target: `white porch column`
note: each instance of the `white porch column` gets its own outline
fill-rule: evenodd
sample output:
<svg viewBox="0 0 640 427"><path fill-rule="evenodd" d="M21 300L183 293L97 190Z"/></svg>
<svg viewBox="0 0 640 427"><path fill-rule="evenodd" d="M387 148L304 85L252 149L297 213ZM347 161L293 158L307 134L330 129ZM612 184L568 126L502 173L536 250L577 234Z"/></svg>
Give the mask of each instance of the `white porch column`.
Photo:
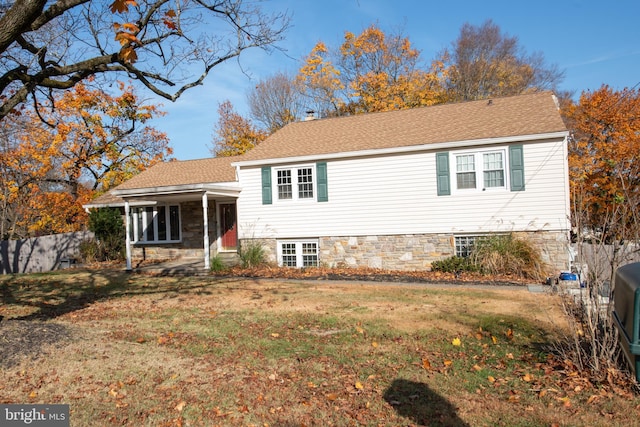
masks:
<svg viewBox="0 0 640 427"><path fill-rule="evenodd" d="M203 218L204 230L204 234L203 238L204 244L204 264L205 270L210 270L210 256L209 237L208 214L208 198L206 192L205 192L202 197Z"/></svg>
<svg viewBox="0 0 640 427"><path fill-rule="evenodd" d="M128 201L125 201L125 229L126 235L125 239L126 245L126 270L131 272L132 268L132 264L131 260L132 256L131 245L130 231L131 227L130 222L131 221L130 214L130 205Z"/></svg>

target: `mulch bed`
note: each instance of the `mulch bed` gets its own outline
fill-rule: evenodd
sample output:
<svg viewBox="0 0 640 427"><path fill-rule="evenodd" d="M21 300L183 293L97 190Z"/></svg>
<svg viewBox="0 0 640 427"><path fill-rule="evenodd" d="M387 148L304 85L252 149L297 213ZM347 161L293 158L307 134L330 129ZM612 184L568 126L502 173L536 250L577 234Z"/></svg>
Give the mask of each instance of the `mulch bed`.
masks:
<svg viewBox="0 0 640 427"><path fill-rule="evenodd" d="M244 268L236 267L211 274L216 276L279 279L332 280L405 283L425 283L455 285L506 286L523 286L534 283L536 281L513 276L492 276L470 273L447 273L428 271L393 271L370 268L310 268L300 269L266 266L253 268Z"/></svg>

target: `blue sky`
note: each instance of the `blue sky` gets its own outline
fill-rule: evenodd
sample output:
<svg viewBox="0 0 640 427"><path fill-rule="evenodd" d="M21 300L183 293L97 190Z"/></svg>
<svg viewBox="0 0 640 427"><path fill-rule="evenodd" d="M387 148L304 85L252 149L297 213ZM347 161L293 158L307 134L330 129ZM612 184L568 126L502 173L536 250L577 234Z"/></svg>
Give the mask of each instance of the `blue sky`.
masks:
<svg viewBox="0 0 640 427"><path fill-rule="evenodd" d="M164 100L160 101L167 115L153 122L153 126L169 135L175 158L184 160L209 157L214 125L218 122L217 109L219 103L229 99L240 114L247 116L246 93L257 82L279 71L288 71L294 74L299 68L302 60L320 39L330 46L339 46L346 30L357 34L373 23L390 33L400 29L421 52L421 59L427 63L458 37L462 25L467 22L477 26L490 18L508 35L518 37L521 46L527 53L542 52L548 64L555 64L565 72L565 78L559 89L575 91L577 97L582 91L595 90L606 84L617 90L635 87L640 81L640 0L611 0L607 2L591 0L538 0L534 2L517 0L462 0L450 2L426 0L273 0L264 2L265 10L286 11L292 16L292 27L280 45L287 53L275 51L270 54L257 50L243 52L239 61L232 61L214 69L202 86L189 90L174 103Z"/></svg>

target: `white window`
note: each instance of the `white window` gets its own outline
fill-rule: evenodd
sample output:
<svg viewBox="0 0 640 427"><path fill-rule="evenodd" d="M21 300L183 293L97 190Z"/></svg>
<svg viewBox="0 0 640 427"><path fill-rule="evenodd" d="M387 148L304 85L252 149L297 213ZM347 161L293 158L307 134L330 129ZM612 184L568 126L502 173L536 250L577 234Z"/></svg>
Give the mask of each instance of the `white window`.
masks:
<svg viewBox="0 0 640 427"><path fill-rule="evenodd" d="M506 188L505 175L505 150L497 150L495 151L468 153L455 155L456 163L456 189L460 190L475 189L483 190L495 188Z"/></svg>
<svg viewBox="0 0 640 427"><path fill-rule="evenodd" d="M313 167L307 166L294 168L282 169L277 169L276 174L277 190L278 200L305 199L314 199Z"/></svg>
<svg viewBox="0 0 640 427"><path fill-rule="evenodd" d="M279 265L287 267L303 268L304 267L317 267L319 260L318 241L279 241L277 244Z"/></svg>
<svg viewBox="0 0 640 427"><path fill-rule="evenodd" d="M146 243L177 242L181 240L180 231L180 213L178 205L158 205L156 206L136 207L132 208L130 214L131 218L130 237L133 242Z"/></svg>

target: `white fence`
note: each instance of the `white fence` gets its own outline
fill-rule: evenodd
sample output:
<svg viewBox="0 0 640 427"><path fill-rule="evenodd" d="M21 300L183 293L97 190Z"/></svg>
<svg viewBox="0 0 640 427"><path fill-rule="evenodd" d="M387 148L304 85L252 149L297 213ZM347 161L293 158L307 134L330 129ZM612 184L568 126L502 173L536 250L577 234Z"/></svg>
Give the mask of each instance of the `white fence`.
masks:
<svg viewBox="0 0 640 427"><path fill-rule="evenodd" d="M93 232L83 232L67 233L37 237L21 240L0 241L0 274L30 273L50 271L64 266L65 262L78 255L80 243L87 239L93 238Z"/></svg>

